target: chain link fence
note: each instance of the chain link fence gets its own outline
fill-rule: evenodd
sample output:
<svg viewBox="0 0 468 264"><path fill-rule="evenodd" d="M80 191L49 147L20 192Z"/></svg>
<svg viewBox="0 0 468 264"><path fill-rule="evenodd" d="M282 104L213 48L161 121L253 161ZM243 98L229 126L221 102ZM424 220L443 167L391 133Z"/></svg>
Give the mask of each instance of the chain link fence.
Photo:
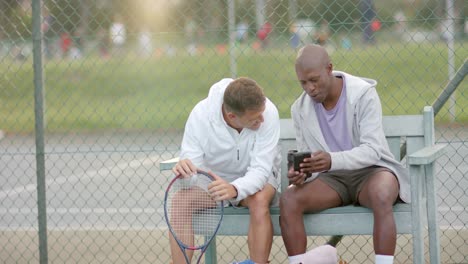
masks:
<svg viewBox="0 0 468 264"><path fill-rule="evenodd" d="M303 0L95 0L2 0L0 7L0 263L7 263L128 263L170 263L166 225L163 216L163 198L170 174L159 172L158 163L178 154L184 124L192 107L206 96L210 85L224 77L249 76L258 82L278 108L283 119L289 117L290 105L301 92L293 67L297 48L306 43L316 43L325 46L331 55L335 69L378 80L378 87L385 115L415 114L438 99L440 108L436 117L437 142L449 144L447 153L438 161L437 178L442 263L468 263L468 87L463 79L466 75L468 12L465 0L337 0L333 1ZM346 236L338 246L340 257L350 263L373 263L372 236ZM219 263L226 263L247 258L246 237L220 237L218 243ZM410 236L398 235L395 263L412 263L412 240ZM270 263L286 263L287 256L281 238L275 236ZM323 244L327 237L310 237L309 247Z"/></svg>

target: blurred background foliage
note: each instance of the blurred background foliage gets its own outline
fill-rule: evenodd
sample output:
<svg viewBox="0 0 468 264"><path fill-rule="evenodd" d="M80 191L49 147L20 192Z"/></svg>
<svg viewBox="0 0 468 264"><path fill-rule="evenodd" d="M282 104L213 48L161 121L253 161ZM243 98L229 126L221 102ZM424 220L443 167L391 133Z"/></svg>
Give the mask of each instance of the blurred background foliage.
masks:
<svg viewBox="0 0 468 264"><path fill-rule="evenodd" d="M57 33L64 31L73 32L82 27L86 36L91 36L102 27L108 28L114 19L119 19L128 26L129 32L138 32L143 26L152 32L175 32L184 27L188 19L193 19L197 24L202 25L204 31L225 31L227 26L227 15L219 11L227 9L227 1L211 0L200 0L196 1L188 0L123 0L119 1L105 0L44 0L44 6L48 7L50 14L55 18L53 31ZM367 1L359 0L321 1L317 0L237 0L236 5L236 20L246 20L253 31L261 26L256 22L255 7L259 1L265 5L265 18L276 27L278 33L287 34L290 25L294 19L327 20L334 32L347 32L361 29L355 25L363 16L358 7ZM370 2L375 6L377 17L384 22L383 27L390 27L396 22L394 17L395 10L402 10L412 27L421 28L434 28L440 19L445 17L445 1L433 0L374 0ZM30 1L2 0L0 4L0 22L3 34L10 39L21 38L29 38L31 34L31 15ZM459 13L460 18L456 24L456 30L459 34L463 34L464 21L467 15L467 6L465 0L454 0L455 8Z"/></svg>

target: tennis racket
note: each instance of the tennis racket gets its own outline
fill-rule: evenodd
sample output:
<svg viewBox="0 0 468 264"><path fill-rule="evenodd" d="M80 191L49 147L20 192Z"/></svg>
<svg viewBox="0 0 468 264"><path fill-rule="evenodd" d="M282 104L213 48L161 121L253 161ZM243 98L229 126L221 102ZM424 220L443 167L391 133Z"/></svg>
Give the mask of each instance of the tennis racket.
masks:
<svg viewBox="0 0 468 264"><path fill-rule="evenodd" d="M223 201L214 201L210 196L208 192L208 184L214 180L213 177L204 171L198 170L196 174L190 177L185 178L178 174L169 184L165 192L164 207L165 218L169 229L174 239L177 243L182 252L187 264L190 264L194 251L201 250L196 263L200 263L203 255L210 243L216 235L222 220L224 211L224 205Z"/></svg>

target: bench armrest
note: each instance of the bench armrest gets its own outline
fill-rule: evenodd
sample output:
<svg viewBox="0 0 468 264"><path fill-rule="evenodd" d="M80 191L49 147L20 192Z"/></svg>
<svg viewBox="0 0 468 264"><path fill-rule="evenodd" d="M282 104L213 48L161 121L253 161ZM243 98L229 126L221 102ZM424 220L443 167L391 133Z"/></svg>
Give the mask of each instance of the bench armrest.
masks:
<svg viewBox="0 0 468 264"><path fill-rule="evenodd" d="M162 171L171 170L177 163L179 161L179 157L175 157L177 158L174 158L160 162L159 167L161 172Z"/></svg>
<svg viewBox="0 0 468 264"><path fill-rule="evenodd" d="M426 147L415 152L408 156L408 164L411 165L426 165L432 163L438 158L444 154L445 152L444 150L447 145L445 144L437 144L432 146Z"/></svg>

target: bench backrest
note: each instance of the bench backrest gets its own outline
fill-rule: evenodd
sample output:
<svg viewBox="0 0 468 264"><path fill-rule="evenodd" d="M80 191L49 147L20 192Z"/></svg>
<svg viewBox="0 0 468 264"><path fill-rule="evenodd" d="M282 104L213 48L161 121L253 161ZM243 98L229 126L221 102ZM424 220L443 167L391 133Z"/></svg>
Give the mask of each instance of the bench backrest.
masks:
<svg viewBox="0 0 468 264"><path fill-rule="evenodd" d="M385 116L383 118L383 124L384 130L388 144L392 153L397 160L400 160L404 158L404 154L410 154L426 146L432 145L434 141L434 115L432 107L426 105L422 115L407 115ZM297 148L295 140L295 133L292 119L281 119L280 122L281 131L280 138L280 143L282 155L282 170L281 185L283 191L288 185L288 181L286 176L287 172L287 163L286 159L288 150L295 149ZM404 149L400 149L403 145Z"/></svg>

